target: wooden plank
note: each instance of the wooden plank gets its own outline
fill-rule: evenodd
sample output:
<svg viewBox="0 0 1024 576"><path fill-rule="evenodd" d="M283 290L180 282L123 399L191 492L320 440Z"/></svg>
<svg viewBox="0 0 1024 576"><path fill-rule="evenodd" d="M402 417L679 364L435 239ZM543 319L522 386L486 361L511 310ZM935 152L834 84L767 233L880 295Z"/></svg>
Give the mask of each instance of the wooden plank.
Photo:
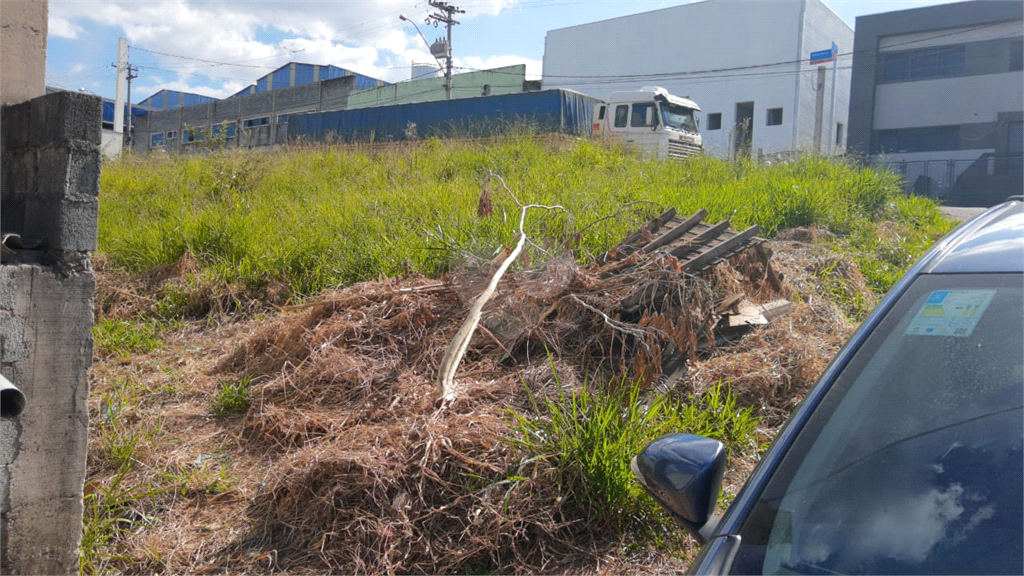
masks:
<svg viewBox="0 0 1024 576"><path fill-rule="evenodd" d="M631 246L647 231L654 233L675 216L677 210L673 207L671 207L659 216L648 221L645 225L641 227L618 244L617 247L624 247Z"/></svg>
<svg viewBox="0 0 1024 576"><path fill-rule="evenodd" d="M759 307L747 300L743 300L739 305L737 314L731 314L726 317L728 327L733 328L744 326L752 326L768 324L768 320L763 316Z"/></svg>
<svg viewBox="0 0 1024 576"><path fill-rule="evenodd" d="M707 215L707 211L702 209L661 236L653 240L641 249L641 253L648 253L661 247L679 238L703 220Z"/></svg>
<svg viewBox="0 0 1024 576"><path fill-rule="evenodd" d="M681 258L690 252L700 249L700 246L717 237L729 229L729 220L723 220L704 231L694 238L671 249L671 255L677 258Z"/></svg>
<svg viewBox="0 0 1024 576"><path fill-rule="evenodd" d="M652 219L624 239L605 255L605 260L618 260L627 257L642 246L633 246L647 232L654 233L673 218L676 214L676 209L671 207L659 216ZM608 258L611 253L616 253L621 254L616 258Z"/></svg>
<svg viewBox="0 0 1024 576"><path fill-rule="evenodd" d="M740 293L738 294L733 294L722 300L723 301L716 306L715 314L724 314L735 309L739 302L745 298L744 294Z"/></svg>
<svg viewBox="0 0 1024 576"><path fill-rule="evenodd" d="M716 245L708 247L700 252L697 256L680 264L683 270L692 272L701 270L723 254L727 253L731 249L744 243L756 236L759 231L759 227L755 225Z"/></svg>
<svg viewBox="0 0 1024 576"><path fill-rule="evenodd" d="M759 306L760 313L769 321L788 313L791 308L791 304L788 300L782 299L778 299Z"/></svg>

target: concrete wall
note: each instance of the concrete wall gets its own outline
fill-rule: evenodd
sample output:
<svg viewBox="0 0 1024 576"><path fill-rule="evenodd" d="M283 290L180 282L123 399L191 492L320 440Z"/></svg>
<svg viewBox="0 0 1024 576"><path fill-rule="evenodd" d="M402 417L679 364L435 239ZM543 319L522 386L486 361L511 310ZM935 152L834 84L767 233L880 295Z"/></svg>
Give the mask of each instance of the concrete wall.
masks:
<svg viewBox="0 0 1024 576"><path fill-rule="evenodd" d="M707 0L548 32L545 43L543 88L570 88L604 100L614 91L633 90L645 85L660 85L673 93L693 99L701 106L701 130L707 152L723 157L731 153L738 103L753 102L752 150L762 149L765 153L786 151L807 146L812 129L815 94L808 81L815 79L814 67L806 63L809 53L852 38L852 30L818 0L781 0L773 2L754 2L743 0ZM781 125L767 126L767 110L782 107L783 117ZM709 130L708 114L721 114L721 129ZM811 114L806 114L809 99Z"/></svg>
<svg viewBox="0 0 1024 576"><path fill-rule="evenodd" d="M421 102L445 100L444 78L431 77L408 81L371 89L355 91L349 97L347 109L363 108ZM524 92L525 65L515 65L488 70L478 71L452 75L452 99L484 96L484 87L488 86L488 95L500 95Z"/></svg>
<svg viewBox="0 0 1024 576"><path fill-rule="evenodd" d="M46 47L48 23L48 0L2 0L0 4L0 84L0 105L14 104L45 94Z"/></svg>
<svg viewBox="0 0 1024 576"><path fill-rule="evenodd" d="M209 135L215 125L235 123L236 136L223 143L229 147L244 147L263 146L285 141L287 125L285 117L290 114L341 109L345 108L356 81L356 76L346 76L319 82L241 96L236 96L208 103L168 110L155 111L136 118L133 145L133 151L145 151L159 147L169 152L185 152L202 148L201 144L183 144L182 133L189 128L203 130ZM268 123L246 128L245 121L266 118ZM153 134L164 134L163 146L153 146ZM168 137L173 132L174 138Z"/></svg>
<svg viewBox="0 0 1024 576"><path fill-rule="evenodd" d="M61 91L0 109L0 224L4 233L18 233L29 243L40 243L35 250L19 250L0 265L0 372L23 390L28 403L19 418L0 420L0 572L7 574L57 574L77 572L77 549L80 542L88 428L88 374L92 358L92 299L95 286L88 253L96 248L102 107L100 97Z"/></svg>

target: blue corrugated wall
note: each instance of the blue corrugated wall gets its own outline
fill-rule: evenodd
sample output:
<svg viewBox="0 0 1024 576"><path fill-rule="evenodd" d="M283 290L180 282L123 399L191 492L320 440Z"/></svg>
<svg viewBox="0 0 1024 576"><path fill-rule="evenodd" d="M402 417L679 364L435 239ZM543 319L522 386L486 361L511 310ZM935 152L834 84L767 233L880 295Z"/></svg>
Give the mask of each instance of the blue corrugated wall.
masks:
<svg viewBox="0 0 1024 576"><path fill-rule="evenodd" d="M470 98L290 116L288 128L288 138L300 137L314 141L321 141L328 135L347 141L384 141L405 139L408 126L413 122L418 137L473 136L488 135L505 130L519 122L529 123L542 131L590 135L592 130L593 107L600 100L574 92L556 89L543 91L485 97Z"/></svg>

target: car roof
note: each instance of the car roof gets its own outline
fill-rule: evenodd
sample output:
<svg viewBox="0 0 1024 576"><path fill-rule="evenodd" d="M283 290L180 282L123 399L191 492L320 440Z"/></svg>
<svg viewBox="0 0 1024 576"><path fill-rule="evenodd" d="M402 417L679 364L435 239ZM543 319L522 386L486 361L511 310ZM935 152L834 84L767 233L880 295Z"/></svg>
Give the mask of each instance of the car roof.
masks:
<svg viewBox="0 0 1024 576"><path fill-rule="evenodd" d="M921 273L933 274L956 273L1024 273L1024 203L1015 201L998 205L956 229L934 249L922 268Z"/></svg>

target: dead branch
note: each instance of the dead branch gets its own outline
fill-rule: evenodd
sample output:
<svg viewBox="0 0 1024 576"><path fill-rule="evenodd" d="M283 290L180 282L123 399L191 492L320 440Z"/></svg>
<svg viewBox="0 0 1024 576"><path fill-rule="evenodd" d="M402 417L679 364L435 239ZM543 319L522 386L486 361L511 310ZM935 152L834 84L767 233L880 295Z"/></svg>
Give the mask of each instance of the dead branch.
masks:
<svg viewBox="0 0 1024 576"><path fill-rule="evenodd" d="M507 186L505 182L499 175L489 172L487 178L496 178L512 199L521 209L518 231L518 240L514 248L503 261L491 278L486 288L477 298L470 310L468 316L448 346L439 367L437 386L442 409L450 405L455 399L454 375L465 354L471 339L480 321L483 308L493 296L502 277L521 252L527 240L524 228L527 214L532 209L559 210L572 217L565 208L559 205L551 206L536 204L523 205Z"/></svg>

